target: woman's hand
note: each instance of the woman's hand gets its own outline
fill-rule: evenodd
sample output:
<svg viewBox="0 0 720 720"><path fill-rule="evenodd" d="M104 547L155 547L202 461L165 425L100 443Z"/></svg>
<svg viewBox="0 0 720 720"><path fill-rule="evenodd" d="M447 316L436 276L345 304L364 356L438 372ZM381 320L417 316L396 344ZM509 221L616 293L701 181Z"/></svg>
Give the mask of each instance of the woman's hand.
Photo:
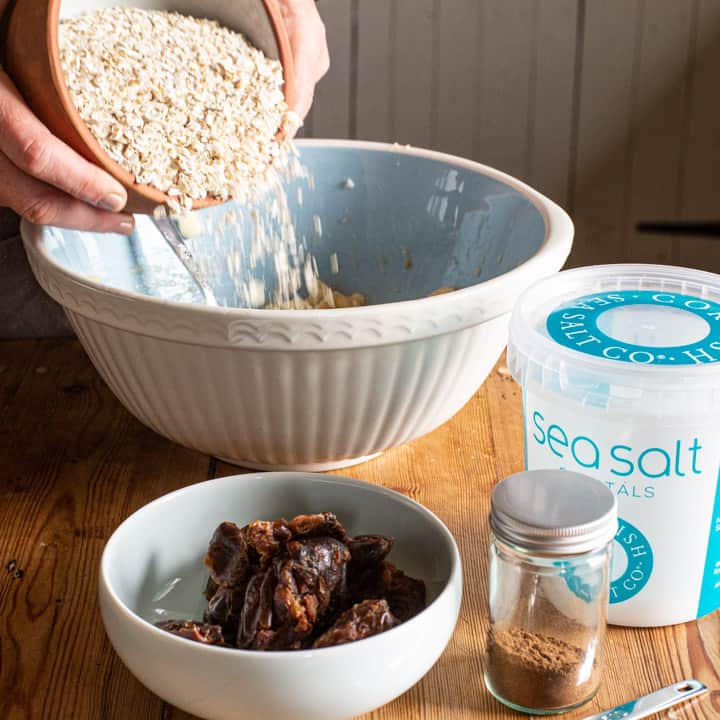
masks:
<svg viewBox="0 0 720 720"><path fill-rule="evenodd" d="M286 24L295 67L297 88L295 101L291 109L304 119L308 113L312 103L316 84L328 72L330 61L326 38L325 27L315 4L314 0L278 0Z"/></svg>
<svg viewBox="0 0 720 720"><path fill-rule="evenodd" d="M31 222L78 229L129 234L133 228L133 216L120 213L127 201L126 191L115 179L82 157L52 134L32 113L21 98L7 74L0 70L0 206L9 207Z"/></svg>
<svg viewBox="0 0 720 720"><path fill-rule="evenodd" d="M133 227L133 216L121 213L127 201L126 193L121 184L52 135L32 113L5 72L0 69L0 206L9 207L32 222L93 231L129 234ZM306 116L312 103L315 86L329 68L329 58L324 25L313 0L279 0L287 27L295 65L297 89L293 110L302 118ZM0 0L0 17L8 4L8 0Z"/></svg>
<svg viewBox="0 0 720 720"><path fill-rule="evenodd" d="M0 68L0 206L9 207L32 222L79 229L129 234L133 227L133 216L120 213L127 201L126 193L122 185L51 134L29 109L6 73ZM8 5L9 0L0 0L0 19Z"/></svg>

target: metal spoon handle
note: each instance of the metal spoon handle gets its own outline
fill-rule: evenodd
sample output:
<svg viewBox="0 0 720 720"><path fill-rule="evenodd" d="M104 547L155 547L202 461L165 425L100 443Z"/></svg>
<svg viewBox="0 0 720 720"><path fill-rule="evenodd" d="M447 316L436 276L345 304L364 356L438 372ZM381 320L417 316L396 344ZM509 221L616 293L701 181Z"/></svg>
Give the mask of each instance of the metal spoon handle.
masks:
<svg viewBox="0 0 720 720"><path fill-rule="evenodd" d="M218 303L210 286L202 271L196 262L184 239L172 221L166 216L159 215L152 217L154 223L186 269L202 293L207 305L217 307Z"/></svg>
<svg viewBox="0 0 720 720"><path fill-rule="evenodd" d="M707 692L707 687L702 683L694 679L690 679L675 683L662 689L606 711L584 718L584 720L634 720L647 717L662 710L670 707L678 703Z"/></svg>

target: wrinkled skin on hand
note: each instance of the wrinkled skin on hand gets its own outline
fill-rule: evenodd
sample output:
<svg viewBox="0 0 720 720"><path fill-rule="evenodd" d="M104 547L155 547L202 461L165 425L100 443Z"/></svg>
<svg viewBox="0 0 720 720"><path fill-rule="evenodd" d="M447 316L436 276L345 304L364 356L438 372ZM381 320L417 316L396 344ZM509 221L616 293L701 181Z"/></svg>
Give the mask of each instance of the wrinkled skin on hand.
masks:
<svg viewBox="0 0 720 720"><path fill-rule="evenodd" d="M119 182L50 133L28 107L8 75L0 67L0 202L0 207L8 207L32 222L100 232L115 232L128 236L134 228L134 218L123 211L127 201L127 192ZM278 0L287 31L295 69L295 97L291 99L291 109L304 119L312 104L316 84L327 72L330 63L324 23L313 0ZM10 0L0 0L0 20L10 6ZM2 37L0 37L0 57L2 53Z"/></svg>
<svg viewBox="0 0 720 720"><path fill-rule="evenodd" d="M301 118L305 118L312 104L316 85L328 70L330 61L325 28L314 0L279 0L279 4L287 30L296 71L296 97L291 100L291 107Z"/></svg>

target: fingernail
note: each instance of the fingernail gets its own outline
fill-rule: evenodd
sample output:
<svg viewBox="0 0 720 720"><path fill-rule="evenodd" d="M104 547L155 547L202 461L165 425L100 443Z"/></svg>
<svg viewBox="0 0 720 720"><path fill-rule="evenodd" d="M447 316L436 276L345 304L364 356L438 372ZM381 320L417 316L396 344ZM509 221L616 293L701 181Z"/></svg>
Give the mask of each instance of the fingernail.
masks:
<svg viewBox="0 0 720 720"><path fill-rule="evenodd" d="M104 210L115 212L121 211L126 206L126 197L119 193L112 192L106 195L98 201L97 206L98 207Z"/></svg>
<svg viewBox="0 0 720 720"><path fill-rule="evenodd" d="M121 234L130 235L133 231L135 226L134 221L130 220L124 220L118 223L118 230Z"/></svg>

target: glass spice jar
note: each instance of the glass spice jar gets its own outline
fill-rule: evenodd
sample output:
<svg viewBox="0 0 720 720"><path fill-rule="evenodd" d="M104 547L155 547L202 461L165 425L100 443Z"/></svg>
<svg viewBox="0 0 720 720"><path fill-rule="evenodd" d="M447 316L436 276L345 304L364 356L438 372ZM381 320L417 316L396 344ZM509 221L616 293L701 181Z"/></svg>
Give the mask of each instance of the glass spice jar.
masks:
<svg viewBox="0 0 720 720"><path fill-rule="evenodd" d="M489 609L490 619L484 663L484 674L486 687L499 701L516 710L540 715L564 712L587 702L596 694L600 683L603 662L602 651L608 601L610 553L617 526L616 497L603 483L580 474L559 470L534 470L510 476L494 487L490 517L491 535L489 566Z"/></svg>

